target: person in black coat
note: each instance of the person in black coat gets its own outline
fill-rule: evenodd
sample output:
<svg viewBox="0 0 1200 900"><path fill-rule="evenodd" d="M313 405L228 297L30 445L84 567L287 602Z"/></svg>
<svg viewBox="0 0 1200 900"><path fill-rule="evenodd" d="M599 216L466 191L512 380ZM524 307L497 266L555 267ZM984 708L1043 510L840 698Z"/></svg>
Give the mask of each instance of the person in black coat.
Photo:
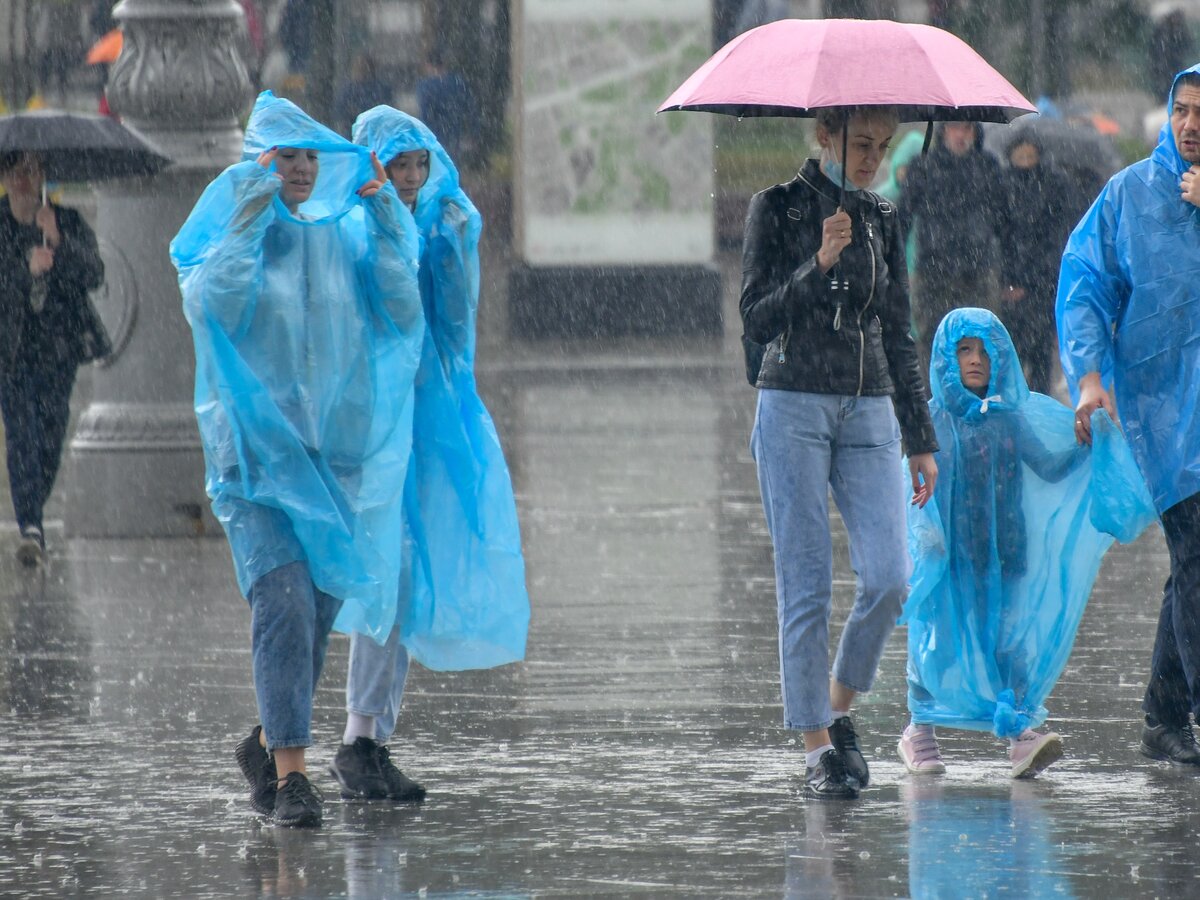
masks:
<svg viewBox="0 0 1200 900"><path fill-rule="evenodd" d="M44 177L36 156L10 152L0 156L0 182L8 195L0 200L0 409L4 422L8 469L14 510L22 538L17 554L23 563L33 565L44 558L43 510L57 475L69 416L69 400L79 364L107 353L107 338L90 305L86 293L102 284L104 271L94 233L76 211L43 202Z"/></svg>
<svg viewBox="0 0 1200 900"><path fill-rule="evenodd" d="M907 589L906 502L924 503L935 487L937 444L909 325L910 313L903 236L894 204L868 191L896 128L896 113L828 109L817 118L821 160L809 159L793 181L763 190L752 199L746 222L740 309L747 346L747 364L760 391L751 447L757 466L766 519L774 547L784 725L802 733L806 756L806 784L818 798L851 798L868 785L869 773L849 710L857 694L870 689L885 642L896 622ZM830 676L828 630L832 593L832 560L828 500L831 488L848 531L857 585L854 607L845 626ZM901 440L910 460L912 495L901 477Z"/></svg>
<svg viewBox="0 0 1200 900"><path fill-rule="evenodd" d="M1066 240L1082 209L1068 177L1042 164L1040 146L1033 134L1017 134L1006 148L1010 166L1001 172L997 222L1000 242L1000 299L998 315L1011 335L1019 357L1025 364L1030 390L1049 395L1052 366L1056 356L1055 299L1059 266Z"/></svg>
<svg viewBox="0 0 1200 900"><path fill-rule="evenodd" d="M917 257L921 262L916 321L922 371L929 371L931 345L939 323L949 310L967 305L995 310L997 245L996 211L999 204L999 167L994 158L982 149L982 131L977 122L947 122L938 125L930 152L911 161L899 205L907 222L915 220Z"/></svg>

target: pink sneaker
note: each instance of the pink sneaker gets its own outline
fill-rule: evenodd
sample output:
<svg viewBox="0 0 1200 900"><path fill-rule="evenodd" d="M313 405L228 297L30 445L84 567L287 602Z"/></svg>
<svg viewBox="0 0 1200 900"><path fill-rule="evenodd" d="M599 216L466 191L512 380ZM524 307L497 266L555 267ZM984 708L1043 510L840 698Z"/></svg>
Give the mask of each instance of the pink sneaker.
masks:
<svg viewBox="0 0 1200 900"><path fill-rule="evenodd" d="M1063 757L1063 750L1060 736L1052 732L1042 734L1027 728L1010 747L1009 755L1012 766L1012 777L1016 779L1032 778Z"/></svg>
<svg viewBox="0 0 1200 900"><path fill-rule="evenodd" d="M945 774L946 769L941 757L933 726L926 724L911 724L906 727L898 744L898 753L910 773L921 775Z"/></svg>

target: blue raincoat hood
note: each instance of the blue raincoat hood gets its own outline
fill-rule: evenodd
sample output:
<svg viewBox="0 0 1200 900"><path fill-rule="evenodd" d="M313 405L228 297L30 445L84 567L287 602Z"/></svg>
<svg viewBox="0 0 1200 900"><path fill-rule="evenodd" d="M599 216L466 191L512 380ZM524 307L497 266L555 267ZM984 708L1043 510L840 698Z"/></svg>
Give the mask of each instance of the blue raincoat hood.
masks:
<svg viewBox="0 0 1200 900"><path fill-rule="evenodd" d="M424 327L418 280L418 234L414 220L389 184L367 199L354 192L374 174L369 151L343 140L289 102L263 93L248 123L243 161L228 168L205 190L170 247L196 351L195 408L205 453L206 485L216 515L226 530L242 592L277 566L303 560L317 588L343 601L336 626L384 639L392 628L399 588L403 515L402 484L411 449L412 398ZM320 163L312 197L293 216L279 199L281 180L254 160L271 147L316 148Z"/></svg>
<svg viewBox="0 0 1200 900"><path fill-rule="evenodd" d="M353 140L375 152L385 166L403 152L426 149L430 157L430 177L419 192L414 213L422 238L420 288L426 323L415 396L413 455L405 488L406 554L411 560L411 578L399 613L400 638L413 658L434 670L485 668L520 660L524 655L530 613L515 500L509 472L494 424L477 391L474 374L476 312L479 298L479 242L482 218L461 187L456 166L431 131L417 119L389 106L377 106L361 114L353 125Z"/></svg>
<svg viewBox="0 0 1200 900"><path fill-rule="evenodd" d="M1092 421L1096 444L1090 453L1074 441L1074 412L1056 401L1028 389L1009 334L994 314L982 309L956 309L946 316L935 335L931 363L931 415L937 433L939 474L933 499L923 508L909 509L909 550L915 567L902 621L908 622L910 705L915 721L990 731L1009 738L1045 719L1044 703L1066 661L1103 554L1114 538L1133 540L1153 518L1149 496L1118 430L1102 411ZM980 337L991 361L991 378L984 399L962 386L955 348L962 337Z"/></svg>
<svg viewBox="0 0 1200 900"><path fill-rule="evenodd" d="M361 205L355 191L375 175L369 150L355 145L316 121L292 102L264 90L257 99L246 128L242 153L242 163L231 167L209 185L171 245L171 255L177 266L189 267L203 261L224 237L223 228L229 225L240 195L246 188L247 179L258 180L263 170L255 161L264 153L276 147L293 147L318 150L319 171L311 197L297 208L298 215L293 215L277 195L270 200L275 219L310 226L332 224ZM269 171L274 173L276 168L273 162Z"/></svg>
<svg viewBox="0 0 1200 900"><path fill-rule="evenodd" d="M1200 209L1180 198L1179 179L1188 166L1179 153L1168 120L1150 157L1124 169L1112 178L1070 235L1062 260L1056 306L1062 364L1074 397L1082 376L1097 371L1112 388L1128 441L1160 512L1200 491L1200 343L1194 339L1200 332L1200 244ZM1185 74L1200 75L1200 64L1178 74L1175 84ZM1175 91L1174 85L1168 103L1169 114Z"/></svg>
<svg viewBox="0 0 1200 900"><path fill-rule="evenodd" d="M956 416L977 422L991 409L1002 407L1009 410L1017 409L1027 401L1030 395L1026 380L1010 336L998 318L987 310L963 307L942 319L934 338L931 355L930 382L933 408L945 408ZM967 337L980 338L991 362L990 382L983 399L962 384L956 352L957 342Z"/></svg>

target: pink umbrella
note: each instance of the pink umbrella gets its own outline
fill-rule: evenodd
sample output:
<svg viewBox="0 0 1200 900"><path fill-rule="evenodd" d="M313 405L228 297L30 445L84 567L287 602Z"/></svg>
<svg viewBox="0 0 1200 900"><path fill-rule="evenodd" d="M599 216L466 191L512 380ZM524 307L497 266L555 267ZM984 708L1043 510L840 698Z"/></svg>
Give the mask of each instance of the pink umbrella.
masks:
<svg viewBox="0 0 1200 900"><path fill-rule="evenodd" d="M748 31L731 40L696 71L657 110L698 110L738 116L814 116L817 109L838 106L898 106L902 121L964 120L1006 122L1037 109L965 42L936 27L883 20L825 20L780 20Z"/></svg>

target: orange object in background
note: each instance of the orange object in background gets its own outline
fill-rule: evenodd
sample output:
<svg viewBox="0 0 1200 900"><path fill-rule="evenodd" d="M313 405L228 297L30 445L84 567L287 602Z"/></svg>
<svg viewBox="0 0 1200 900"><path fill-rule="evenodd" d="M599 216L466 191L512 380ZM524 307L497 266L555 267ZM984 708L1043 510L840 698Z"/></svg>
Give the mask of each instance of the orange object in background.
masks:
<svg viewBox="0 0 1200 900"><path fill-rule="evenodd" d="M1092 113L1088 119L1097 132L1104 135L1113 136L1121 133L1121 128L1118 122L1112 118L1101 113Z"/></svg>
<svg viewBox="0 0 1200 900"><path fill-rule="evenodd" d="M123 34L120 28L111 30L98 39L89 51L86 57L86 63L90 65L105 64L110 64L116 61L120 54L123 46Z"/></svg>

